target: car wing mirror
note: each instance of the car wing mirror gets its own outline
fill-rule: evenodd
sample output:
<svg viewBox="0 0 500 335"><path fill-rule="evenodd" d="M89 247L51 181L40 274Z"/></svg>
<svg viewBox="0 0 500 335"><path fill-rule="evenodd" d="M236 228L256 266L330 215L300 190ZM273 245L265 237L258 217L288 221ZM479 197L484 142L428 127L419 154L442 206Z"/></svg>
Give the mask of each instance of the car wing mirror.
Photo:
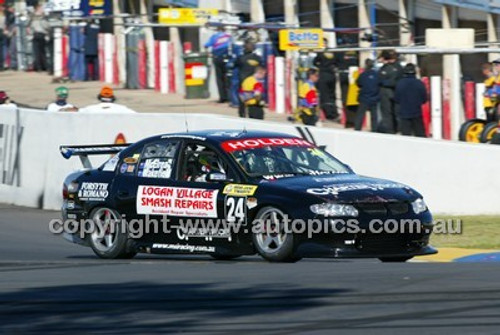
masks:
<svg viewBox="0 0 500 335"><path fill-rule="evenodd" d="M225 182L229 182L231 181L227 176L225 173L219 172L210 172L206 177L206 181L209 182L216 182L220 183Z"/></svg>

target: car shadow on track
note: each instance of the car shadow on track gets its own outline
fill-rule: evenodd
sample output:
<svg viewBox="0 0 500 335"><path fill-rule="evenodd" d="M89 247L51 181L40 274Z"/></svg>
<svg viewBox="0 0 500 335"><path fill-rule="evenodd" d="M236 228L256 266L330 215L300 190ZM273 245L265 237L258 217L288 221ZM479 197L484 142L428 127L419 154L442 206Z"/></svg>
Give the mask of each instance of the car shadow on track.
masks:
<svg viewBox="0 0 500 335"><path fill-rule="evenodd" d="M130 260L109 260L101 259L96 256L90 254L88 255L81 255L67 256L66 259L71 260L77 260L94 261L96 260L104 262L132 262L151 261L160 262L164 261L175 262L199 262L222 263L232 264L237 263L259 263L278 264L276 263L271 263L256 255L252 256L245 256L229 260L218 260L213 258L208 255L162 255L140 254ZM352 262L352 259L315 258L304 258L298 262L328 262L343 263ZM369 262L378 261L375 259L364 259L361 261L371 261Z"/></svg>
<svg viewBox="0 0 500 335"><path fill-rule="evenodd" d="M0 294L0 333L63 332L77 331L94 332L142 333L184 331L190 331L204 329L204 325L211 324L212 327L237 327L234 323L235 318L256 319L270 317L275 313L308 310L322 306L321 299L327 296L333 297L349 290L333 289L322 289L278 286L274 287L251 286L231 288L210 284L160 284L152 282L130 282L115 284L91 284L33 288L11 293Z"/></svg>

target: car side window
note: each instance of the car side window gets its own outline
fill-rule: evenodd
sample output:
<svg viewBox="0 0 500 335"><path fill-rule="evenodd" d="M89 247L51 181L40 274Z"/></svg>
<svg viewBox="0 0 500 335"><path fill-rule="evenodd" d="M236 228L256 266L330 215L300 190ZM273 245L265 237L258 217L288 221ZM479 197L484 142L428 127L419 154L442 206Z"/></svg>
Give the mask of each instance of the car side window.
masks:
<svg viewBox="0 0 500 335"><path fill-rule="evenodd" d="M179 141L160 141L147 144L145 145L140 158L140 162L138 166L137 175L138 177L167 179L172 178L174 166L174 159L179 146Z"/></svg>
<svg viewBox="0 0 500 335"><path fill-rule="evenodd" d="M143 147L142 145L135 145L120 154L113 157L113 158L118 159L119 156L121 156L121 162L119 166L118 173L123 175L127 175L131 176L135 175Z"/></svg>
<svg viewBox="0 0 500 335"><path fill-rule="evenodd" d="M180 177L182 181L203 182L207 182L206 179L207 175L212 172L218 172L226 174L229 179L235 179L234 171L228 167L228 165L216 151L206 145L198 143L188 143L184 148L182 155L182 165Z"/></svg>

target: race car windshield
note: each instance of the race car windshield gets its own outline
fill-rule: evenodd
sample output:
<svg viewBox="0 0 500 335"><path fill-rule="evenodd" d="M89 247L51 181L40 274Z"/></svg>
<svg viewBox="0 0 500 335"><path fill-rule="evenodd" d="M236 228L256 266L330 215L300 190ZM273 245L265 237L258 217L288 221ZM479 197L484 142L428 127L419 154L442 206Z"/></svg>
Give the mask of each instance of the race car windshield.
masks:
<svg viewBox="0 0 500 335"><path fill-rule="evenodd" d="M352 173L346 166L326 152L316 147L294 146L265 146L263 147L231 151L231 155L244 170L249 175L253 177L261 177L271 175L281 175L285 176L302 175L316 175L346 173Z"/></svg>

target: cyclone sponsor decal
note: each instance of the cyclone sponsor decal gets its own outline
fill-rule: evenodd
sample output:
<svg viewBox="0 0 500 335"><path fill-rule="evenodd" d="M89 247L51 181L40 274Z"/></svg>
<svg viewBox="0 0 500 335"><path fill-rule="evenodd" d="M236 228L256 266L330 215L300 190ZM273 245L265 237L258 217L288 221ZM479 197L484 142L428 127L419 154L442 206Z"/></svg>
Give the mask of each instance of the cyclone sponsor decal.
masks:
<svg viewBox="0 0 500 335"><path fill-rule="evenodd" d="M168 215L184 217L196 217L217 218L217 198L218 190L194 188L167 187L157 186L144 186L140 185L138 189L136 205L138 214L161 215Z"/></svg>
<svg viewBox="0 0 500 335"><path fill-rule="evenodd" d="M339 193L351 191L366 190L378 191L391 188L404 188L405 185L397 183L354 183L350 184L330 185L315 188L311 188L307 189L307 193L318 195L338 195Z"/></svg>

